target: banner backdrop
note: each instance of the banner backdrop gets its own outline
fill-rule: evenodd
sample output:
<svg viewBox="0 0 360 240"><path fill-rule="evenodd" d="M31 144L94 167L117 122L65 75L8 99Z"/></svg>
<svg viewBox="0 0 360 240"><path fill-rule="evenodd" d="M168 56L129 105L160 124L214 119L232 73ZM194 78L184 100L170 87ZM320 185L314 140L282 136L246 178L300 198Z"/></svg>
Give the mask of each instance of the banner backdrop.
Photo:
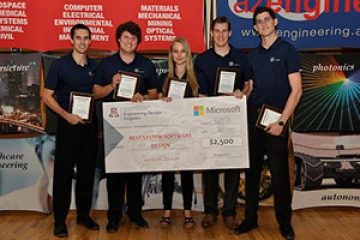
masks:
<svg viewBox="0 0 360 240"><path fill-rule="evenodd" d="M300 133L292 132L295 155L295 189L293 199L293 209L321 206L347 206L360 207L360 167L358 163L360 160L360 135L356 133L343 135L318 133Z"/></svg>
<svg viewBox="0 0 360 240"><path fill-rule="evenodd" d="M255 48L259 43L259 39L253 27L252 16L257 6L266 5L270 7L276 12L279 22L277 30L278 35L291 43L298 49L341 47L359 47L360 31L360 26L358 22L353 20L358 18L360 7L357 0L335 1L327 0L305 1L294 0L280 1L250 0L243 1L235 0L217 0L217 16L227 16L232 24L232 36L229 42L236 47L241 48Z"/></svg>
<svg viewBox="0 0 360 240"><path fill-rule="evenodd" d="M187 38L194 52L202 52L205 48L203 29L203 12L204 2L189 0L176 1L160 0L135 0L126 2L126 7L123 1L101 0L56 0L49 2L44 0L34 1L13 1L0 2L0 48L12 47L33 49L40 51L69 48L70 28L77 23L83 23L89 26L92 32L92 49L116 50L115 30L118 25L127 21L131 20L139 24L142 30L142 42L137 50L167 50L172 40L178 35Z"/></svg>
<svg viewBox="0 0 360 240"><path fill-rule="evenodd" d="M4 54L0 55L0 134L5 133L11 133L35 131L43 132L40 105L40 77L41 55L38 53L34 53L30 54L20 54L16 55Z"/></svg>
<svg viewBox="0 0 360 240"><path fill-rule="evenodd" d="M53 138L46 135L43 135L38 137L30 138L0 139L0 210L30 210L48 212L51 210L52 196L52 192L49 188L52 184L55 142Z"/></svg>
<svg viewBox="0 0 360 240"><path fill-rule="evenodd" d="M320 206L351 206L360 207L360 193L359 189L360 169L358 163L360 159L360 102L359 98L360 84L360 54L327 55L307 54L300 54L302 73L303 95L295 112L292 138L294 143L295 159L295 189L293 199L293 209Z"/></svg>
<svg viewBox="0 0 360 240"><path fill-rule="evenodd" d="M303 94L299 104L295 112L294 125L294 132L359 132L360 128L360 101L359 97L360 87L360 54L327 55L307 54L300 54L302 69Z"/></svg>

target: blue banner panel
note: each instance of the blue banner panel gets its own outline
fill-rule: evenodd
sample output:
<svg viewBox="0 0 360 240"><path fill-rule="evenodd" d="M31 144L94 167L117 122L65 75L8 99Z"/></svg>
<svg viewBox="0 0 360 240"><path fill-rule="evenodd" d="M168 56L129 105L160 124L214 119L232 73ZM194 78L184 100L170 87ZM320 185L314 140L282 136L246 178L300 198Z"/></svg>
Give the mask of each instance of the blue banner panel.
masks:
<svg viewBox="0 0 360 240"><path fill-rule="evenodd" d="M41 110L40 107L40 75L41 57L40 53L32 53L28 54L20 54L16 55L12 54L1 54L0 57L0 134L38 132L43 133Z"/></svg>
<svg viewBox="0 0 360 240"><path fill-rule="evenodd" d="M217 10L217 16L224 16L228 17L232 24L232 35L230 43L237 48L255 48L260 42L256 32L253 28L252 17L257 6L270 6L276 13L279 23L277 30L278 35L294 45L298 50L316 48L345 47L360 47L360 22L354 19L359 19L360 3L358 0L314 0L310 1L298 0L224 0L218 1Z"/></svg>

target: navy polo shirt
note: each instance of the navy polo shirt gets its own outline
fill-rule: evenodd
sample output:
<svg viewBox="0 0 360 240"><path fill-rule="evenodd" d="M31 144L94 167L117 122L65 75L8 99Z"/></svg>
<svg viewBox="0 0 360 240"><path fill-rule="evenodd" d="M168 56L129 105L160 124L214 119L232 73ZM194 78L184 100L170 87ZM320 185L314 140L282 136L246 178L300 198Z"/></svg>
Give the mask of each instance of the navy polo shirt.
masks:
<svg viewBox="0 0 360 240"><path fill-rule="evenodd" d="M169 73L162 73L159 77L157 88L158 93L162 93L162 91L163 85L165 81L168 74ZM196 78L199 85L199 81L202 82L204 81L204 78L202 74L196 72ZM174 72L174 77L182 80L186 81L187 76L187 72L181 77L183 78L179 78ZM186 97L193 97L192 89L191 88L189 84L189 90L187 93ZM200 94L201 94L205 95L206 93L201 91L200 87L198 90L199 95Z"/></svg>
<svg viewBox="0 0 360 240"><path fill-rule="evenodd" d="M87 63L83 66L78 65L75 61L72 56L72 51L69 54L53 62L49 70L45 84L45 89L53 90L57 97L58 103L63 109L68 110L69 108L70 93L74 91L86 93L91 93L93 87L95 76L95 72L97 64L95 60L87 58Z"/></svg>
<svg viewBox="0 0 360 240"><path fill-rule="evenodd" d="M198 81L201 91L207 93L204 95L214 96L214 92L215 88L217 68L219 67L232 68L240 70L239 71L237 82L235 89L242 89L244 82L244 73L247 64L246 59L246 54L240 50L233 48L230 44L230 50L228 54L223 56L218 55L212 47L203 53L198 55L195 60L195 70L203 74L205 81Z"/></svg>
<svg viewBox="0 0 360 240"><path fill-rule="evenodd" d="M248 100L248 105L251 107L255 107L260 108L264 104L283 109L284 108L291 91L288 75L292 73L299 72L301 67L299 57L296 49L289 43L278 37L269 49L262 48L261 44L250 53L248 55L248 68L246 69L245 78L248 80L253 78L253 89Z"/></svg>
<svg viewBox="0 0 360 240"><path fill-rule="evenodd" d="M146 95L148 90L155 89L157 88L157 78L156 69L153 63L148 59L144 57L139 54L135 53L135 57L133 61L128 64L123 61L120 57L119 52L118 52L104 59L99 63L96 73L95 80L95 84L103 86L110 84L112 82L112 78L119 70L138 74L141 76L139 84L138 92L143 95ZM109 95L105 97L104 101L118 101L113 99L113 90Z"/></svg>

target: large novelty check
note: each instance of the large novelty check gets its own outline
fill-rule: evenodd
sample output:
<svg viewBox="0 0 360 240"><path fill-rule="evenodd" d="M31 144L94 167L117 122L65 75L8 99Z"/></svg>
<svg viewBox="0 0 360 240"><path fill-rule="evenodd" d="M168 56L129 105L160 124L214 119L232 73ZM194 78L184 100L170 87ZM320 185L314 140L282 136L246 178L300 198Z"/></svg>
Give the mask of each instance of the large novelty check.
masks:
<svg viewBox="0 0 360 240"><path fill-rule="evenodd" d="M138 172L178 170L225 169L249 167L248 152L248 142L246 108L246 98L240 99L229 96L225 97L192 98L177 100L170 102L158 101L148 101L140 103L122 102L115 102L103 103L105 159L106 173L125 172Z"/></svg>

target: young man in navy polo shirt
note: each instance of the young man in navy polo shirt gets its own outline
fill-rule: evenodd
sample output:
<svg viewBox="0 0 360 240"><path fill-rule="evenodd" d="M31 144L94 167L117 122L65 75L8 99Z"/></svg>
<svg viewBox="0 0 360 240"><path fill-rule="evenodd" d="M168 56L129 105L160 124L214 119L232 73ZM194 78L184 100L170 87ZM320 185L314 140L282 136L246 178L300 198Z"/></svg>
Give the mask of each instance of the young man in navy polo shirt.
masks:
<svg viewBox="0 0 360 240"><path fill-rule="evenodd" d="M65 222L70 205L73 173L75 163L77 168L76 195L77 223L93 230L99 229L99 225L90 218L89 214L91 205L96 159L97 143L97 126L95 114L93 114L91 123L86 125L80 116L68 112L70 95L72 91L87 93L91 93L94 82L96 62L88 58L86 54L91 42L91 33L89 28L82 24L76 24L71 30L71 42L73 46L73 51L66 56L54 62L49 70L42 97L44 103L57 114L57 127L55 157L53 188L53 206L55 222L54 227L54 235L65 238L68 234ZM53 94L57 95L57 101L54 99Z"/></svg>
<svg viewBox="0 0 360 240"><path fill-rule="evenodd" d="M93 90L96 99L104 99L104 101L115 101L113 98L113 91L120 82L121 77L118 71L122 71L136 73L141 75L138 92L132 97L131 101L135 102L144 100L145 96L149 99L157 99L157 89L156 91L157 81L156 68L150 60L145 58L136 52L136 48L141 41L141 29L136 23L129 21L117 27L116 32L116 40L119 47L119 52L101 61L96 72L95 83ZM142 173L113 173L107 175L107 185L109 209L107 214L108 218L108 223L106 228L109 233L117 232L119 223L122 217L122 206L124 202L124 196L125 184L127 191L127 214L131 222L135 222L138 227L148 228L148 224L141 214L141 209L143 204L141 191L142 185Z"/></svg>
<svg viewBox="0 0 360 240"><path fill-rule="evenodd" d="M201 72L204 76L204 81L199 81L199 85L202 92L206 92L208 97L217 95L215 91L216 81L216 75L218 67L233 68L239 70L237 82L234 93L228 93L231 95L242 96L241 90L244 83L244 72L246 65L246 54L232 47L228 42L231 35L231 25L229 21L226 17L218 17L211 22L211 36L213 39L213 47L198 56L195 61L195 67L196 71ZM222 208L222 215L226 227L233 229L238 225L235 218L236 214L236 207L240 174L240 169L235 170L224 170L225 178L225 192L223 196L224 204ZM215 224L218 213L217 206L218 208L218 179L220 171L218 170L203 171L204 179L204 197L205 215L201 223L203 227L207 228Z"/></svg>
<svg viewBox="0 0 360 240"><path fill-rule="evenodd" d="M277 36L276 32L276 28L278 21L273 10L267 7L261 6L256 9L253 16L253 21L254 27L261 37L261 44L248 55L248 67L246 71L245 77L249 82L250 89L252 89L248 101L248 115L249 137L250 161L250 168L246 170L246 195L245 220L234 230L235 234L241 234L249 232L252 229L257 228L259 197L259 184L260 174L262 167L264 154L268 155L272 180L272 187L274 194L274 199L276 219L280 226L282 236L286 239L293 239L295 234L291 225L291 213L292 215L288 159L288 127L287 123L298 103L302 94L302 88L300 70L300 63L297 51L294 47ZM259 114L258 110L264 103L283 110L279 120L270 124L263 130L254 126Z"/></svg>

